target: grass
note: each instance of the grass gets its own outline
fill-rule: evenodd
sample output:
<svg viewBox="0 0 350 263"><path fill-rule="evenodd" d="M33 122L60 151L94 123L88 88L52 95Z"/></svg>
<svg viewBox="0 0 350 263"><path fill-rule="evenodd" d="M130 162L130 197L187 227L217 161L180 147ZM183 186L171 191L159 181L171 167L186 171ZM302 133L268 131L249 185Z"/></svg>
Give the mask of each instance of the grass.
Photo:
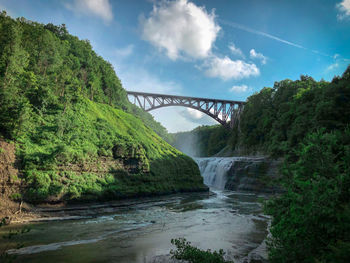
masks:
<svg viewBox="0 0 350 263"><path fill-rule="evenodd" d="M25 173L25 179L29 187L24 197L36 203L46 200L77 200L110 199L185 191L202 190L206 189L203 183L197 166L194 161L171 146L149 128L139 119L121 110L115 109L105 104L97 103L81 97L77 102L64 112L60 109L50 111L38 118L34 132L24 134L18 141L18 154L21 158ZM115 169L103 170L104 159L115 162ZM128 165L134 165L138 169L131 174L124 168ZM72 169L72 167L83 167L85 166L92 167L91 171L87 169Z"/></svg>

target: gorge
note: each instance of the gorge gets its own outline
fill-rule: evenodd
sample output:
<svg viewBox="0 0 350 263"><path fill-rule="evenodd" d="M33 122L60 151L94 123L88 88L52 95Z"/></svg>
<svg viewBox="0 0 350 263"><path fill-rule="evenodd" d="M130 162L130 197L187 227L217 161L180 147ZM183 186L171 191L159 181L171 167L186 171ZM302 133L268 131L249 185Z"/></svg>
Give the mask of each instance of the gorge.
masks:
<svg viewBox="0 0 350 263"><path fill-rule="evenodd" d="M170 262L169 250L173 248L170 243L171 238L185 237L195 245L203 249L223 249L226 253L225 259L237 262L265 262L267 257L264 241L266 237L269 219L262 211L262 205L258 198L266 199L267 195L250 192L238 192L223 189L226 173L234 168L234 162L243 158L197 158L204 180L211 189L211 193L195 193L179 194L161 197L146 198L139 200L120 201L102 210L96 216L96 210L87 208L78 220L59 221L34 223L31 227L31 231L21 237L24 247L16 250L9 250L10 255L15 255L20 262L37 262L46 258L50 258L50 262L61 262L69 259L75 262L106 262L115 261L123 263L136 262Z"/></svg>
<svg viewBox="0 0 350 263"><path fill-rule="evenodd" d="M15 262L42 262L49 258L51 262L170 262L171 240L184 237L199 249L224 249L226 259L238 262L267 262L278 262L350 262L350 68L348 59L337 54L331 56L301 48L297 51L310 52L309 64L293 61L307 56L286 57L284 51L279 54L286 60L278 73L275 63L279 60L274 51L257 68L257 53L252 48L249 57L241 53L240 60L233 61L226 53L235 49L233 45L221 44L215 52L197 53L203 58L174 60L188 54L175 49L170 60L157 59L149 54L156 51L144 46L133 56L134 45L122 53L141 68L141 73L126 67L133 81L147 68L162 76L163 69L171 79L186 79L188 96L164 95L181 91L182 86L172 82L155 81L146 74L147 83L131 82L143 92L134 93L142 109L132 104L122 83L131 83L116 76L115 67L123 78L128 78L113 58L117 50L97 54L89 40L82 40L68 32L66 24L57 25L34 22L22 17L14 19L3 10L0 14L0 233L6 240L0 243L0 262L14 258ZM185 106L213 117L223 125L201 125L190 131L170 133L147 112L146 100L153 109L165 106ZM235 72L237 64L254 70L254 78L270 68L267 86L257 79L254 90L244 84L218 92L216 87L227 84L223 69L217 66L222 63ZM162 7L179 4L207 17L206 9L186 0L162 1ZM203 124L201 115L183 111L183 115L197 124ZM336 64L327 67L311 56L324 56ZM240 91L252 94L236 102L232 92ZM231 100L205 101L204 96L215 98L219 93ZM214 254L189 247L191 252L206 256ZM167 31L178 27L163 27L166 37L179 36ZM186 40L194 35L194 29L178 39ZM150 15L157 14L156 1L151 1L154 5ZM153 93L153 87L163 89L162 95ZM187 128L174 122L178 131ZM124 33L138 34L129 27ZM112 59L113 64L102 58L101 54ZM29 225L32 229L28 233L21 229ZM212 79L220 76L224 78L221 83ZM208 19L214 24L214 10ZM40 1L46 4L61 1ZM305 74L312 72L316 79ZM327 70L337 68L334 74ZM108 48L114 45L107 41ZM91 1L78 1L83 4ZM113 36L110 30L106 35ZM268 234L271 238L265 243Z"/></svg>

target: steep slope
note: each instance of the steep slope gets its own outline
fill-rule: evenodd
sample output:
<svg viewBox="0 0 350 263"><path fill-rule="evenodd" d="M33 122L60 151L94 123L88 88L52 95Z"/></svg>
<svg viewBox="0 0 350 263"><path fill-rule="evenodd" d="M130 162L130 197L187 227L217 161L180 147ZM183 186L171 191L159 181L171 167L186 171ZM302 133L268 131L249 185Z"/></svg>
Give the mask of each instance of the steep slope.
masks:
<svg viewBox="0 0 350 263"><path fill-rule="evenodd" d="M82 41L68 34L65 26L44 25L22 19L13 20L3 12L0 16L0 100L0 136L5 140L14 142L16 146L16 155L22 188L18 193L12 194L13 198L19 200L29 200L33 202L70 200L75 199L106 199L174 192L205 189L197 166L193 160L173 148L154 132L166 136L166 130L149 115L140 111L128 102L125 92L111 65L95 54L88 41Z"/></svg>

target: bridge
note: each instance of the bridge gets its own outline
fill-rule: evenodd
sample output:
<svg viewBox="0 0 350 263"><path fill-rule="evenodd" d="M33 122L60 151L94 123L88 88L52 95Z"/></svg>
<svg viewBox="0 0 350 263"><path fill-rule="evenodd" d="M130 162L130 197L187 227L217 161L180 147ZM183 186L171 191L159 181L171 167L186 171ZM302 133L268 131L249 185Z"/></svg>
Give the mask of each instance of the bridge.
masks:
<svg viewBox="0 0 350 263"><path fill-rule="evenodd" d="M229 128L233 128L236 123L239 122L240 115L246 102L242 101L225 100L193 97L181 96L150 93L141 92L127 91L128 97L130 102L141 108L146 111L149 111L163 107L172 106L180 106L192 108L204 113L211 117L224 126Z"/></svg>

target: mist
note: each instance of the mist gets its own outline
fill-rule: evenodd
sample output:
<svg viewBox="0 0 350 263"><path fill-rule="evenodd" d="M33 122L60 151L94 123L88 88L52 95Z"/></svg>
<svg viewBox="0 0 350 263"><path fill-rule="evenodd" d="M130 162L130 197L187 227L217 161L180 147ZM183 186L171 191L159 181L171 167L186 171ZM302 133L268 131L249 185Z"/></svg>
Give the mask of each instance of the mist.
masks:
<svg viewBox="0 0 350 263"><path fill-rule="evenodd" d="M187 132L182 132L174 134L174 141L173 146L182 152L191 157L197 157L201 156L201 152L200 145L199 137L197 133Z"/></svg>

